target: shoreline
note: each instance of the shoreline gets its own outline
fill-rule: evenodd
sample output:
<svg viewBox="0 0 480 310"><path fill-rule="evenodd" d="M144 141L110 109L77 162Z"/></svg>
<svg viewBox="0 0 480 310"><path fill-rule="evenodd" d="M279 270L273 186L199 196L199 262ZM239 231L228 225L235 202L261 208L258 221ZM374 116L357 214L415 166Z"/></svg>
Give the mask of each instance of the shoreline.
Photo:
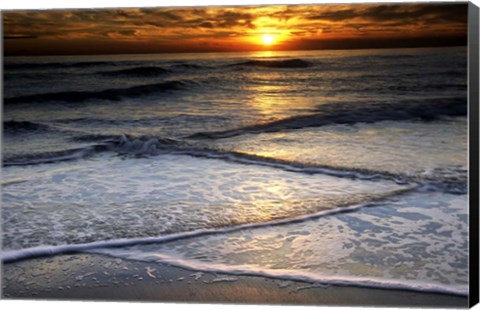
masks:
<svg viewBox="0 0 480 310"><path fill-rule="evenodd" d="M96 254L64 254L56 256L37 258L2 265L2 294L4 299L103 301L156 302L235 304L305 305L332 306L379 306L463 308L468 306L468 297L434 293L417 292L387 289L379 289L345 286L319 285L298 281L287 281L254 276L235 276L217 273L194 271L163 264L142 262L117 258Z"/></svg>

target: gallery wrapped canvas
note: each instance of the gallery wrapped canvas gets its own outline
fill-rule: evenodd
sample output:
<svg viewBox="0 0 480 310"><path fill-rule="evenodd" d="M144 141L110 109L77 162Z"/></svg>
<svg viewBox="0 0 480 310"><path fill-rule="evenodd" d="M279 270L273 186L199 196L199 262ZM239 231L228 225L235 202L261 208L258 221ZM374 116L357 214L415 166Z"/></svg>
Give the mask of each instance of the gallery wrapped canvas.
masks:
<svg viewBox="0 0 480 310"><path fill-rule="evenodd" d="M465 307L478 299L478 263L469 262L469 255L478 257L478 232L471 237L471 223L478 223L478 211L469 208L469 201L478 208L478 164L469 160L469 150L478 154L478 145L468 126L478 126L478 89L467 83L479 72L468 68L474 44L478 59L478 33L468 25L478 19L478 8L466 2L442 3L319 4L2 11L3 24L2 253L2 295L9 299L58 299L280 304Z"/></svg>

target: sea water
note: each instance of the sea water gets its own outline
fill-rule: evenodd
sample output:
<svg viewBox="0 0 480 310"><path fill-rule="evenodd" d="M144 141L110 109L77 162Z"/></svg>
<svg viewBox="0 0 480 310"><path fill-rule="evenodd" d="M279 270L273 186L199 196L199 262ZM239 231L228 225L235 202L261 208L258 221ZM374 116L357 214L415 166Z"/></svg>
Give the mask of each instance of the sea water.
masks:
<svg viewBox="0 0 480 310"><path fill-rule="evenodd" d="M429 291L468 295L467 103L467 48L331 51L40 57L6 57L4 79L2 198L3 262L75 250L154 262L166 262L190 269L308 281L317 285L349 285Z"/></svg>

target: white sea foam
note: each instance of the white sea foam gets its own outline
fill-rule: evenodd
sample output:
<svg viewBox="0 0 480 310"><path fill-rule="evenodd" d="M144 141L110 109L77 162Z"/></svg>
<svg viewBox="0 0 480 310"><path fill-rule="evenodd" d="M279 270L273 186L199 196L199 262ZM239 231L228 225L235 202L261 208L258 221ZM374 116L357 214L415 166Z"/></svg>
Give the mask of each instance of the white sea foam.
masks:
<svg viewBox="0 0 480 310"><path fill-rule="evenodd" d="M300 174L267 167L241 165L220 160L196 158L177 155L162 155L152 158L126 158L102 156L73 165L69 163L59 163L48 165L3 168L4 182L10 185L3 187L3 248L12 250L45 245L61 245L76 244L107 240L148 237L204 229L234 226L249 223L258 223L300 216L334 208L373 200L406 187L387 181L372 182L337 178L329 176ZM18 173L28 177L16 182Z"/></svg>
<svg viewBox="0 0 480 310"><path fill-rule="evenodd" d="M169 242L182 239L194 237L198 237L232 232L240 230L269 226L281 225L334 214L354 211L361 208L375 205L372 203L355 205L322 211L312 214L290 218L257 223L245 224L231 227L214 229L202 229L191 231L177 233L154 237L130 238L97 241L93 242L75 244L55 245L43 245L27 248L15 250L2 250L1 255L2 261L6 263L34 257L54 255L59 254L73 252L89 251L93 249L112 247L125 247L133 245Z"/></svg>
<svg viewBox="0 0 480 310"><path fill-rule="evenodd" d="M449 293L463 295L468 295L468 230L467 197L444 194L414 193L398 197L397 201L377 205L371 208L359 208L353 213L344 213L298 222L288 222L283 225L252 227L199 237L188 238L160 244L137 245L132 247L95 249L93 252L133 259L167 263L205 272L220 272L239 275L256 275L326 284L353 285Z"/></svg>
<svg viewBox="0 0 480 310"><path fill-rule="evenodd" d="M240 276L258 276L276 279L314 283L313 287L317 286L322 287L330 285L343 286L349 286L373 288L384 289L405 290L421 292L438 293L450 294L464 296L468 296L469 292L468 285L456 285L434 284L428 282L387 279L366 276L364 277L340 275L331 276L329 275L321 275L308 271L273 269L264 270L247 266L235 267L228 265L219 264L201 263L189 260L185 260L174 258L159 254L154 257L148 256L141 256L125 251L124 255L120 254L115 254L129 259L138 260L142 260L152 262L166 263L187 269L198 270L203 270L204 272L223 273ZM236 281L238 278L220 278L220 280L212 282L229 281ZM100 250L91 252L111 255L111 252L107 250Z"/></svg>
<svg viewBox="0 0 480 310"><path fill-rule="evenodd" d="M426 170L432 170L436 168L462 166L466 165L467 147L467 125L465 117L434 122L406 121L399 122L385 121L371 124L339 125L331 125L318 128L310 128L271 133L249 134L216 141L206 140L202 142L209 147L226 151L234 151L287 161L331 167L336 167L349 171L357 169L368 170L405 175L416 175Z"/></svg>
<svg viewBox="0 0 480 310"><path fill-rule="evenodd" d="M235 275L253 275L287 280L304 281L318 285L342 285L468 295L468 215L464 212L467 201L466 196L409 194L389 203L359 205L320 212L314 215L266 223L249 224L221 229L201 230L151 238L137 238L105 241L63 246L44 246L14 251L3 251L2 256L4 263L31 257L69 252L90 252L143 261L166 263L198 271L225 273Z"/></svg>

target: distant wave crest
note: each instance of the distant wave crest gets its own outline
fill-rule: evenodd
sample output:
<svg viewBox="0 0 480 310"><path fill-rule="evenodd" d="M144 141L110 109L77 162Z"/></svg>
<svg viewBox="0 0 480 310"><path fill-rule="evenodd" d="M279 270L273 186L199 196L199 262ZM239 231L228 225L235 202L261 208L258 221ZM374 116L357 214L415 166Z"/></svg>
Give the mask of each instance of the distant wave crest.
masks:
<svg viewBox="0 0 480 310"><path fill-rule="evenodd" d="M75 103L93 100L105 100L118 101L124 98L133 98L163 92L185 89L187 85L193 85L193 82L187 81L177 81L173 80L160 83L142 85L124 88L110 89L95 91L71 91L47 93L21 96L5 98L3 103L8 104L42 102L59 101L71 103Z"/></svg>
<svg viewBox="0 0 480 310"><path fill-rule="evenodd" d="M304 68L312 66L311 63L301 59L289 59L285 60L251 60L243 62L235 63L230 66L252 66L256 67L279 68Z"/></svg>
<svg viewBox="0 0 480 310"><path fill-rule="evenodd" d="M120 62L97 61L98 62L64 62L60 63L58 62L36 63L5 63L3 68L7 70L12 69L17 69L23 70L38 69L61 68L82 68L100 66L110 66L116 65Z"/></svg>
<svg viewBox="0 0 480 310"><path fill-rule="evenodd" d="M110 71L102 71L98 72L98 74L108 76L120 76L133 77L131 76L140 77L149 77L156 76L168 73L171 71L161 67L153 66L144 66L142 67L136 67L118 70Z"/></svg>
<svg viewBox="0 0 480 310"><path fill-rule="evenodd" d="M208 67L200 65L188 63L181 63L173 65L173 67L183 69L201 69L208 68Z"/></svg>

